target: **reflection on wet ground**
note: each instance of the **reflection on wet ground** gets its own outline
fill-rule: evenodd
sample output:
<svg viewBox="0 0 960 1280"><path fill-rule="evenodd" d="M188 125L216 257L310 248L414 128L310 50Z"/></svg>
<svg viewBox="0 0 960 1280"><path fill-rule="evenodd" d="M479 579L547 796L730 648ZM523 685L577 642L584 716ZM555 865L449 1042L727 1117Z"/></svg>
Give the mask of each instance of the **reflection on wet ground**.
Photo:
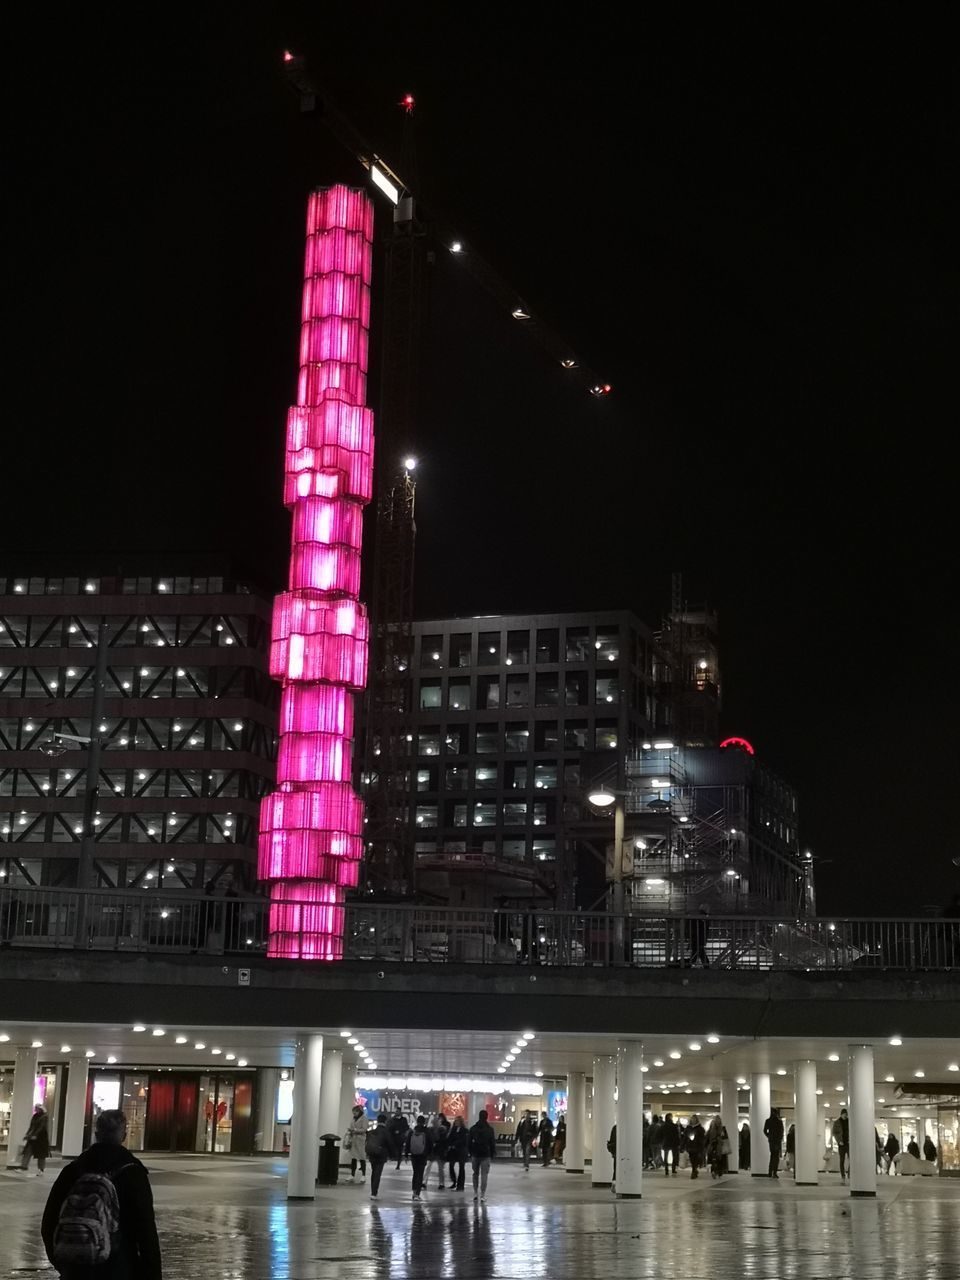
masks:
<svg viewBox="0 0 960 1280"><path fill-rule="evenodd" d="M527 1175L506 1159L493 1167L487 1204L474 1204L469 1184L465 1193L431 1190L420 1204L410 1202L409 1172L387 1169L378 1200L371 1202L366 1185L346 1183L319 1191L316 1204L286 1203L284 1162L268 1159L148 1156L164 1253L164 1280L422 1280L451 1277L460 1280L649 1280L768 1280L772 1277L812 1280L854 1276L858 1280L960 1280L960 1180L881 1179L877 1201L852 1201L833 1176L818 1188L795 1189L786 1179L776 1184L742 1175L721 1182L647 1179L643 1200L623 1202L560 1169L534 1169ZM39 1215L57 1167L54 1162L43 1178L0 1172L0 1277L56 1275L45 1260L38 1236Z"/></svg>

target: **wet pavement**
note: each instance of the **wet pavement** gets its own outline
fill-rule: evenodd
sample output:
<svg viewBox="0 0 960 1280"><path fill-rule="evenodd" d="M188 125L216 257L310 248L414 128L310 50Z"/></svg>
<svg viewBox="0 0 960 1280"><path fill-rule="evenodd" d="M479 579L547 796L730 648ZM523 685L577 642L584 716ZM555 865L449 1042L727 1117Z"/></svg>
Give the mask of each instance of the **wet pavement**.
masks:
<svg viewBox="0 0 960 1280"><path fill-rule="evenodd" d="M474 1205L469 1184L465 1193L437 1192L435 1171L425 1200L411 1204L409 1169L385 1171L379 1200L371 1202L366 1184L319 1189L316 1204L286 1203L284 1163L276 1159L146 1156L156 1200L166 1280L424 1280L457 1276L458 1280L674 1280L835 1280L960 1280L960 1179L881 1179L877 1201L853 1201L835 1178L825 1174L822 1187L796 1189L786 1177L777 1183L742 1175L723 1180L647 1177L642 1201L618 1202L608 1190L593 1190L587 1178L535 1167L528 1175L508 1159L494 1163L486 1205ZM39 1216L59 1164L52 1162L43 1178L0 1171L0 1277L53 1276L38 1239Z"/></svg>

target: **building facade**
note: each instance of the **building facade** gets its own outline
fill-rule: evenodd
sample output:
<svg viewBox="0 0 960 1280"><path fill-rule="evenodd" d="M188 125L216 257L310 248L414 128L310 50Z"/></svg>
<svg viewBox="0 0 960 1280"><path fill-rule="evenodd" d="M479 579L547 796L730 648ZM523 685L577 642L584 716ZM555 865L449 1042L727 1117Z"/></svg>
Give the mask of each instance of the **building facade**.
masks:
<svg viewBox="0 0 960 1280"><path fill-rule="evenodd" d="M0 577L0 883L54 887L76 884L83 836L85 780L90 737L99 736L101 752L93 831L94 852L89 884L94 887L237 890L255 887L258 802L272 785L278 694L267 674L270 602L246 583L215 573L126 575L115 573ZM103 714L92 722L99 644L105 644Z"/></svg>

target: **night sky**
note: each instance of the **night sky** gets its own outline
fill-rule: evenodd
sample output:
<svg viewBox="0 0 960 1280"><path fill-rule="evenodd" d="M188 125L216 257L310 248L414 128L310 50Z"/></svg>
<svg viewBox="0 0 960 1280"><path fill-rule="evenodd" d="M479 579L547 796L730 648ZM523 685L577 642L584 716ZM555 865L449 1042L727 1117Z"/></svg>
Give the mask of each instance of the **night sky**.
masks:
<svg viewBox="0 0 960 1280"><path fill-rule="evenodd" d="M688 602L707 601L721 613L725 731L743 735L800 791L803 841L816 853L821 912L906 914L942 905L958 885L955 791L956 540L955 388L946 385L949 300L957 296L946 195L956 139L950 136L945 45L932 30L722 30L617 25L612 5L569 25L555 8L314 5L251 16L239 6L156 9L151 29L79 14L71 26L38 23L19 41L8 120L7 300L12 312L0 532L5 568L34 550L227 550L273 588L283 576L289 524L279 502L284 411L294 396L304 197L310 187L364 174L323 128L301 118L279 70L284 46L305 54L341 106L390 159L399 155L401 94L415 93L421 190L615 389L602 403L585 394L443 253L433 271L420 430L407 446L419 455L417 597L419 616L630 606L654 626L668 603L671 571L682 570Z"/></svg>

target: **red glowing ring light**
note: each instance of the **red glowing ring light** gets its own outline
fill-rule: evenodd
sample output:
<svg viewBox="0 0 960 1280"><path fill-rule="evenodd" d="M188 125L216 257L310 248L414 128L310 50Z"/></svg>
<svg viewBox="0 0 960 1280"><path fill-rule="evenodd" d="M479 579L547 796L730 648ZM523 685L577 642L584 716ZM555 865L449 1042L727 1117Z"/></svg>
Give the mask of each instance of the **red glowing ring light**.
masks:
<svg viewBox="0 0 960 1280"><path fill-rule="evenodd" d="M755 756L755 749L749 741L741 737L729 737L720 743L720 749L735 747L742 750L751 756Z"/></svg>

